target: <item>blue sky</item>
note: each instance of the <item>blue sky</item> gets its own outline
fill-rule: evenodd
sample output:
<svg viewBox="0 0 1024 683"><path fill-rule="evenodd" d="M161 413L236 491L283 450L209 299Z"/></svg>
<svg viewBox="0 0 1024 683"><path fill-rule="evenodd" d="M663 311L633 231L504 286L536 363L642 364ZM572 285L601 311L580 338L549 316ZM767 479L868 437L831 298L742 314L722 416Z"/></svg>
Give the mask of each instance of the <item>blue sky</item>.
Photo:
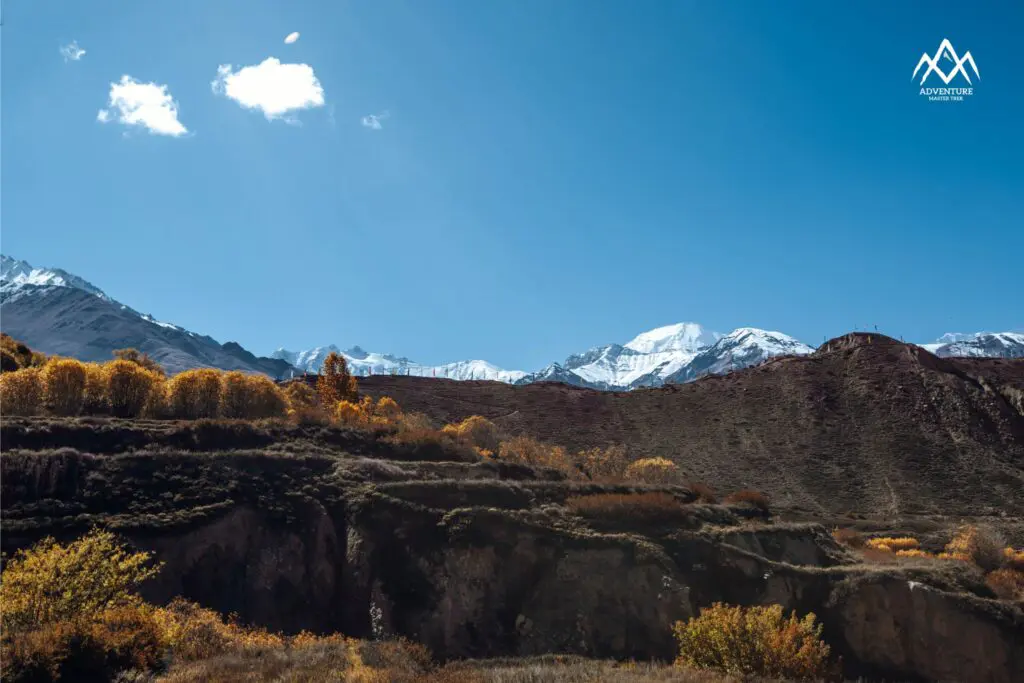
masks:
<svg viewBox="0 0 1024 683"><path fill-rule="evenodd" d="M599 343L625 341L645 329L688 319L724 333L741 325L780 330L813 344L859 325L926 342L945 332L1024 328L1021 284L1024 231L1024 68L1018 56L1024 13L1021 2L963 3L511 0L265 2L260 0L182 0L172 3L5 1L2 45L2 250L39 266L63 266L140 311L261 353L331 343L403 354L427 364L475 357L527 371ZM928 102L910 76L923 52L934 55L943 37L974 58L981 76L964 102ZM128 103L148 98L164 135L122 123L110 89L126 75L142 88L116 91ZM59 53L72 40L86 52L76 61ZM158 106L168 93L177 107L177 122ZM297 66L262 70L270 57ZM380 129L362 124L374 114Z"/></svg>

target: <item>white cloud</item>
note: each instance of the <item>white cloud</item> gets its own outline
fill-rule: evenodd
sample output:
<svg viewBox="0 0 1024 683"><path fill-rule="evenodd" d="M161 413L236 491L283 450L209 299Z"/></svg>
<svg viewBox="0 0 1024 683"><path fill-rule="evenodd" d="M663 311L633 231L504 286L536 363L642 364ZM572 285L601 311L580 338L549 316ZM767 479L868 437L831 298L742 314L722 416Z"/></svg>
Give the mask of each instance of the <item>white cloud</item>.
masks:
<svg viewBox="0 0 1024 683"><path fill-rule="evenodd" d="M102 109L98 112L97 120L102 123L114 121L130 126L143 126L152 133L177 137L189 132L178 119L177 105L168 92L167 86L154 83L142 83L127 75L123 75L119 83L111 83L108 109Z"/></svg>
<svg viewBox="0 0 1024 683"><path fill-rule="evenodd" d="M292 119L293 114L299 110L323 106L325 102L323 89L312 68L306 64L282 64L277 58L269 57L258 65L247 66L234 71L232 65L221 65L218 69L218 76L211 84L214 93L225 95L247 109L260 109L268 120L280 118Z"/></svg>
<svg viewBox="0 0 1024 683"><path fill-rule="evenodd" d="M293 44L298 40L300 36L300 32L292 32L285 37L284 42L286 44Z"/></svg>
<svg viewBox="0 0 1024 683"><path fill-rule="evenodd" d="M76 41L73 40L70 44L60 47L59 52L63 57L65 62L69 61L78 61L86 54L86 50L80 48Z"/></svg>
<svg viewBox="0 0 1024 683"><path fill-rule="evenodd" d="M385 111L375 115L373 114L367 115L361 118L361 122L362 126L375 130L380 130L384 127L381 122L389 117L389 111Z"/></svg>

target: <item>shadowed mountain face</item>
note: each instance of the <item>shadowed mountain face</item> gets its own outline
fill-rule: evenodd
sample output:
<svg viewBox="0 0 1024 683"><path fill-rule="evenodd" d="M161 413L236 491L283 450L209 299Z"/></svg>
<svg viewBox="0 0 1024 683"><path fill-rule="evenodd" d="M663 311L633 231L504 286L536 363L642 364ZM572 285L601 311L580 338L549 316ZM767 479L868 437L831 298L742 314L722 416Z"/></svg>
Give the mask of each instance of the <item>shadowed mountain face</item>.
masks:
<svg viewBox="0 0 1024 683"><path fill-rule="evenodd" d="M171 373L197 367L217 367L222 369L264 373L274 377L287 377L293 369L285 360L258 358L235 343L220 344L209 337L196 335L176 326L156 322L117 302L76 287L22 284L14 292L5 289L0 309L3 331L38 351L72 357L87 361L109 361L115 349L132 347L147 353Z"/></svg>
<svg viewBox="0 0 1024 683"><path fill-rule="evenodd" d="M938 358L922 348L879 335L851 334L825 344L810 356L778 358L757 367L663 388L614 393L575 388L553 383L512 386L491 382L455 382L407 377L373 377L360 380L360 389L372 395L391 395L406 410L424 412L435 420L450 422L475 414L488 417L509 433L523 433L573 448L622 442L634 457L663 457L676 461L689 477L713 483L720 492L752 487L767 492L777 504L817 513L979 515L1024 513L1024 360Z"/></svg>

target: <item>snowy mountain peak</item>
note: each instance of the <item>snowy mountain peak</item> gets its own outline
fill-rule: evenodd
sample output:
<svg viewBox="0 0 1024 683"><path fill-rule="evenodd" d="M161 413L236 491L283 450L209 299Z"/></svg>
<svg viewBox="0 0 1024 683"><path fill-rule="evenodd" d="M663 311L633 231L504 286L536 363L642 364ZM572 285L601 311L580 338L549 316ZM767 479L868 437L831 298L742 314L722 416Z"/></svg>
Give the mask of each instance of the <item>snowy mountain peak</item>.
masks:
<svg viewBox="0 0 1024 683"><path fill-rule="evenodd" d="M61 269L55 269L37 268L26 262L0 254L0 281L6 289L19 287L23 285L68 287L78 289L94 295L106 301L113 301L103 291L81 278Z"/></svg>
<svg viewBox="0 0 1024 683"><path fill-rule="evenodd" d="M638 335L624 346L629 349L642 353L655 353L669 351L686 351L693 352L712 345L722 336L718 333L706 330L700 324L689 322L684 322L657 328Z"/></svg>
<svg viewBox="0 0 1024 683"><path fill-rule="evenodd" d="M980 332L971 334L955 333L949 333L945 334L933 343L920 345L924 348L941 357L984 357L1017 358L1024 357L1024 333L1012 332L1002 332L996 333Z"/></svg>

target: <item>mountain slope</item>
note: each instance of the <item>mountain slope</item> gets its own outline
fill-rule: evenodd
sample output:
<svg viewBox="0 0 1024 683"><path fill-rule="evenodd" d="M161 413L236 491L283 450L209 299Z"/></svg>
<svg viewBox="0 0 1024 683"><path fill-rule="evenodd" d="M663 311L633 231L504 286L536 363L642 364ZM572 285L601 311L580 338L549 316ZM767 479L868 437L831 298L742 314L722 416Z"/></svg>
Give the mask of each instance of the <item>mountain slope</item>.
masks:
<svg viewBox="0 0 1024 683"><path fill-rule="evenodd" d="M1014 405L1024 378L1024 360L942 359L916 346L878 335L852 334L825 344L812 354L779 358L723 376L708 376L692 382L627 393L602 392L548 383L514 386L483 382L458 383L402 377L376 377L363 380L360 387L372 395L392 395L406 410L424 412L438 421L451 422L477 413L491 419L511 434L525 433L573 448L623 442L634 457L665 457L677 462L689 478L710 482L720 491L754 488L766 491L778 505L816 512L882 514L988 514L1001 508L1009 514L1024 515L1024 405Z"/></svg>
<svg viewBox="0 0 1024 683"><path fill-rule="evenodd" d="M201 336L169 323L160 322L112 299L101 290L83 279L60 270L34 268L27 263L4 256L0 258L0 322L4 332L42 352L73 357L86 361L109 361L115 349L133 347L147 353L171 373L197 367L208 367L264 373L276 377L287 376L293 370L289 364L278 359L258 358L233 341L223 345L207 336Z"/></svg>

